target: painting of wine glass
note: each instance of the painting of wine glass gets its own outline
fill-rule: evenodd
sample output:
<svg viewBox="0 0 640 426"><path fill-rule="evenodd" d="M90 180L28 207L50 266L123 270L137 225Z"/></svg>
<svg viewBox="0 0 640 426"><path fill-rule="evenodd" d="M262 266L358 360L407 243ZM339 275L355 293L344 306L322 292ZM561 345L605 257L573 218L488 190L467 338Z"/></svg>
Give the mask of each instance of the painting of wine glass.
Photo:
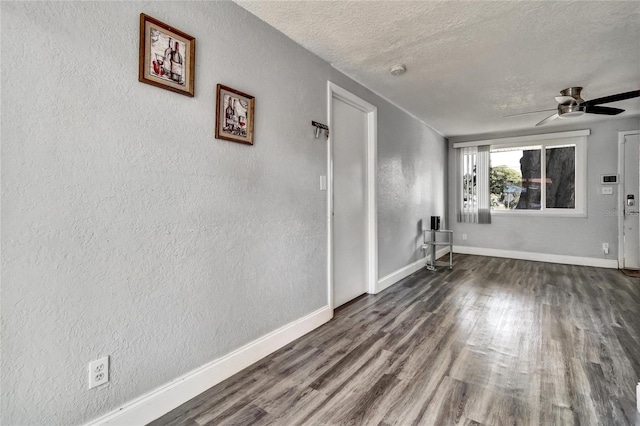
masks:
<svg viewBox="0 0 640 426"><path fill-rule="evenodd" d="M218 83L217 88L216 123L216 138L253 145L254 97Z"/></svg>
<svg viewBox="0 0 640 426"><path fill-rule="evenodd" d="M147 15L140 14L140 60L139 81L192 97L194 96L194 82L195 38Z"/></svg>
<svg viewBox="0 0 640 426"><path fill-rule="evenodd" d="M182 86L186 84L184 79L185 73L185 65L183 53L186 45L187 44L178 40L174 40L172 36L161 31L151 28L151 52L154 58L151 63L150 73L159 78L174 82Z"/></svg>

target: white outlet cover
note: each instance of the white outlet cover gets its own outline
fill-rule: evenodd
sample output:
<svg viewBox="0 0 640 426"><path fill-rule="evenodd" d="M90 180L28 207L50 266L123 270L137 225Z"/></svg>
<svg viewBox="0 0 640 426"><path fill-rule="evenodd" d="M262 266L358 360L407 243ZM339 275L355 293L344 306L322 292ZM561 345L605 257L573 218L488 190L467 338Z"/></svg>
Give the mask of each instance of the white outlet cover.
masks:
<svg viewBox="0 0 640 426"><path fill-rule="evenodd" d="M109 381L109 356L108 356L95 360L89 363L89 389L105 384Z"/></svg>

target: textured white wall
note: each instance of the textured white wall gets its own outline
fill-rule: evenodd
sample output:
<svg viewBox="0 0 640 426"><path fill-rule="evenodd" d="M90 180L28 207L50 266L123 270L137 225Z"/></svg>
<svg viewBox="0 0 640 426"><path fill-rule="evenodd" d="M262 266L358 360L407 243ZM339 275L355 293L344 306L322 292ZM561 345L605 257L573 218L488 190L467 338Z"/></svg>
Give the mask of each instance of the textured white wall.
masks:
<svg viewBox="0 0 640 426"><path fill-rule="evenodd" d="M618 132L640 128L640 119L636 117L588 123L574 123L550 130L536 128L534 132L523 132L504 134L490 134L451 139L449 144L469 140L476 140L583 129L591 129L591 134L588 138L587 161L587 218L543 217L528 216L522 217L493 215L491 224L485 225L461 223L456 223L456 201L454 196L449 197L449 212L450 222L455 231L454 240L456 245L528 252L618 260L618 218L613 212L617 210L617 187L614 187L614 195L602 195L600 180L602 174L617 174L617 158ZM455 150L449 149L449 194L455 194ZM610 253L604 256L602 249L602 242L610 243ZM467 241L462 241L462 232L469 236Z"/></svg>
<svg viewBox="0 0 640 426"><path fill-rule="evenodd" d="M96 417L326 304L326 192L319 191L318 176L326 174L326 142L314 139L310 120L326 121L326 83L328 78L379 107L379 190L380 276L406 265L419 254L414 246L419 218L444 210L444 139L334 69L236 5L224 2L26 2L1 2L2 105L2 378L2 424L76 424ZM195 99L137 82L139 16L142 11L197 37ZM214 139L215 83L223 83L256 96L256 139L253 147ZM108 353L111 357L111 383L102 389L87 390L86 363Z"/></svg>

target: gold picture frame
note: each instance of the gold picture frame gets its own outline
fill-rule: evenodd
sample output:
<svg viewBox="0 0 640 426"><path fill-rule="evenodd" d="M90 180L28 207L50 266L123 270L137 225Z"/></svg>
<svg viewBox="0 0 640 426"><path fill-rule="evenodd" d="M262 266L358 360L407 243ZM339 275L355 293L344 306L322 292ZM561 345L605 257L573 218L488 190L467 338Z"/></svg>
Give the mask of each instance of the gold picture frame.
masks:
<svg viewBox="0 0 640 426"><path fill-rule="evenodd" d="M150 16L140 13L139 77L139 81L148 84L188 96L194 97L195 38Z"/></svg>
<svg viewBox="0 0 640 426"><path fill-rule="evenodd" d="M254 120L255 98L248 94L239 91L225 85L217 84L216 122L215 135L216 138L250 145L254 144Z"/></svg>

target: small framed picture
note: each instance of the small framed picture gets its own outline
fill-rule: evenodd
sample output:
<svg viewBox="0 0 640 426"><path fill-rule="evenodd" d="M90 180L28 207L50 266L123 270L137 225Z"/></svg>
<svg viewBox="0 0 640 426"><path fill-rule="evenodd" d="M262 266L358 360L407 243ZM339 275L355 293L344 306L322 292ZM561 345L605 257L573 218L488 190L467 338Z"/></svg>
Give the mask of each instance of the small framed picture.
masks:
<svg viewBox="0 0 640 426"><path fill-rule="evenodd" d="M222 139L252 145L254 141L254 106L255 98L250 95L220 84L217 84L216 126L215 138Z"/></svg>
<svg viewBox="0 0 640 426"><path fill-rule="evenodd" d="M140 14L139 81L148 84L188 96L194 97L195 42L195 38L183 32L145 14Z"/></svg>

